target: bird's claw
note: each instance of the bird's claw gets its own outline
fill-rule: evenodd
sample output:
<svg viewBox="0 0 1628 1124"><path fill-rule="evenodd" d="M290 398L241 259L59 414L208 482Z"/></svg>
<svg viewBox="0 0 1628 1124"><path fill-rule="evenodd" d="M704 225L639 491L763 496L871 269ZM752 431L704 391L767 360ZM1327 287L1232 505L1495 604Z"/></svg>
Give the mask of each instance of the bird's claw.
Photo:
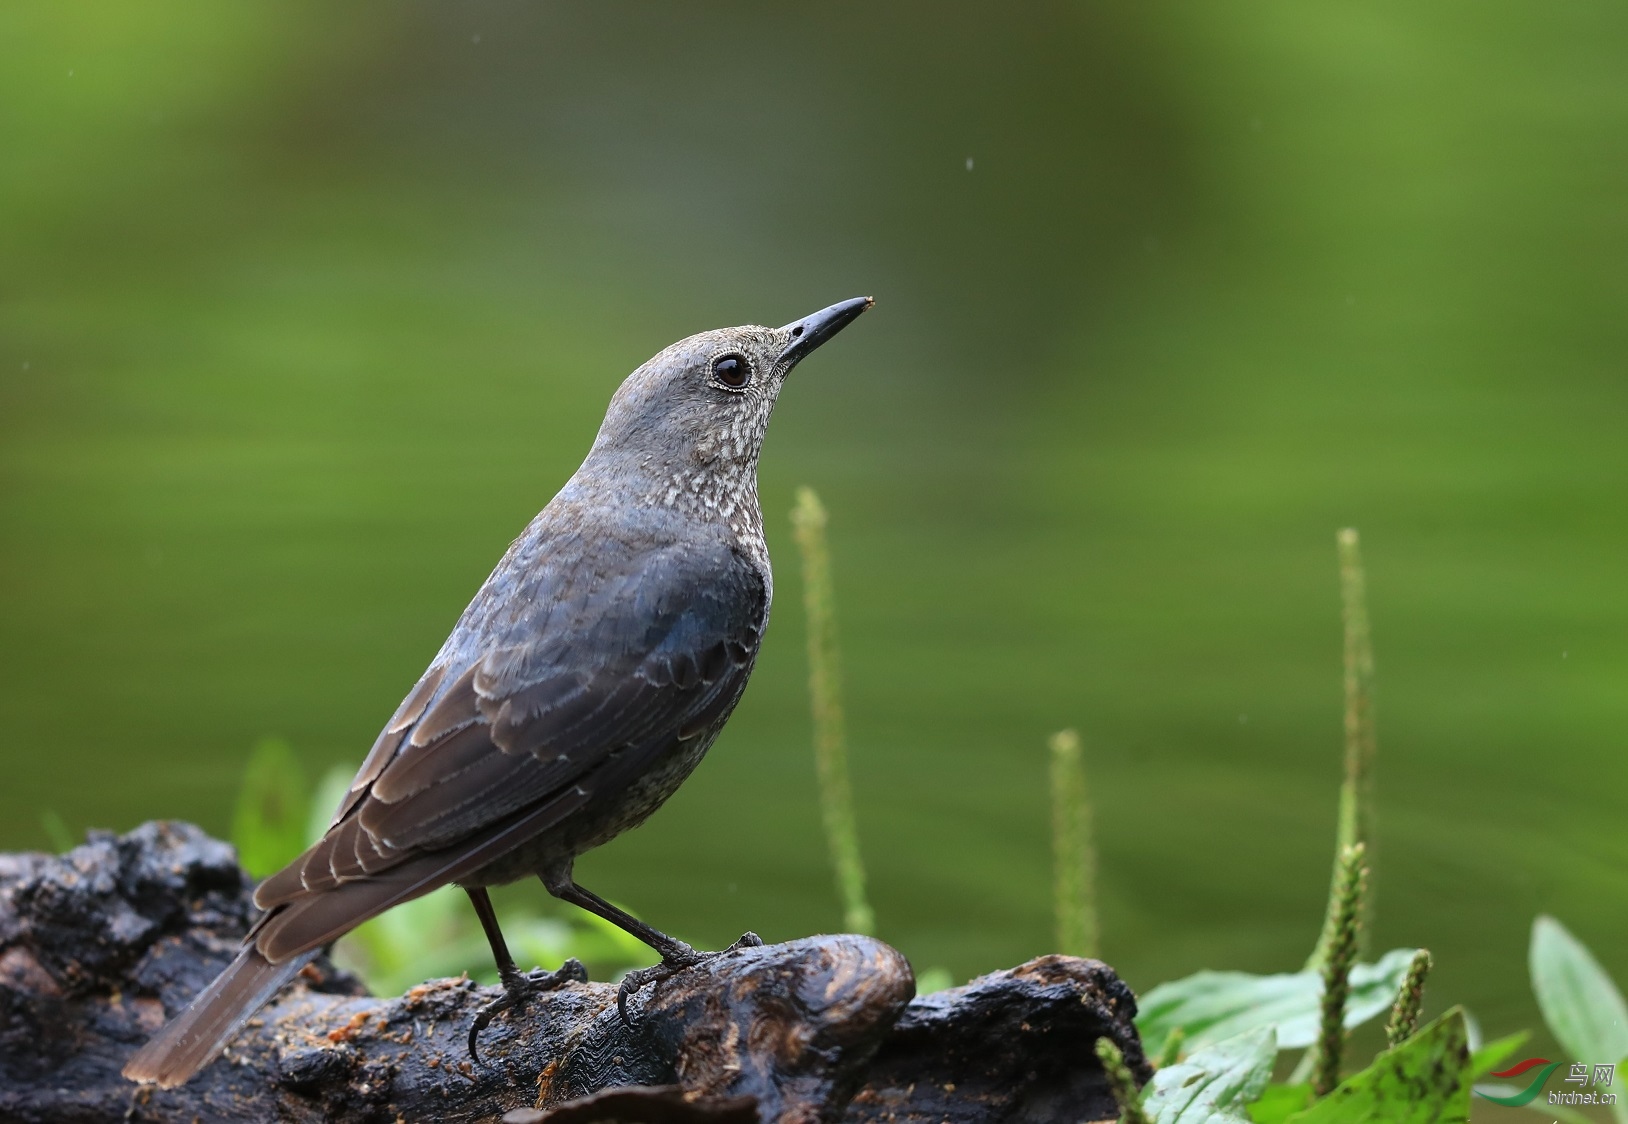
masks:
<svg viewBox="0 0 1628 1124"><path fill-rule="evenodd" d="M634 1024L627 1008L627 1002L630 997L649 984L665 979L689 965L670 961L665 961L654 966L631 971L624 976L618 988L617 1005L622 1024L631 1029Z"/></svg>
<svg viewBox="0 0 1628 1124"><path fill-rule="evenodd" d="M471 1058L478 1065L484 1065L478 1053L477 1040L480 1033L497 1015L506 1010L523 1010L525 1004L532 996L556 989L570 982L588 982L587 970L578 959L572 958L565 961L559 969L549 972L539 968L527 973L516 973L503 979L503 994L479 1008L476 1012L468 1035L468 1047Z"/></svg>
<svg viewBox="0 0 1628 1124"><path fill-rule="evenodd" d="M631 1029L634 1024L627 1007L628 999L648 985L662 981L683 970L712 959L747 948L758 947L764 943L757 934L748 931L726 949L709 953L699 952L685 945L676 953L665 958L657 965L629 972L620 983L617 996L618 1011L624 1025Z"/></svg>

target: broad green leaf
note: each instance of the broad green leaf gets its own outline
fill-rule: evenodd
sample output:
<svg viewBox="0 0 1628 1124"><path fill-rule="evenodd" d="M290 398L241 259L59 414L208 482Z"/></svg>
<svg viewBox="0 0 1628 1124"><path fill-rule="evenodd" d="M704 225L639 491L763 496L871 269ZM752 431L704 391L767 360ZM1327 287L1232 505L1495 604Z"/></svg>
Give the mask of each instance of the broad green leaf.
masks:
<svg viewBox="0 0 1628 1124"><path fill-rule="evenodd" d="M1142 997L1137 1024L1144 1042L1161 1042L1177 1026L1184 1028L1188 1050L1201 1049L1250 1030L1275 1025L1279 1050L1308 1047L1316 1039L1322 983L1317 971L1261 976L1238 972L1204 971L1178 981L1158 985ZM1356 964L1351 973L1351 990L1343 1024L1349 1029L1389 1010L1403 982L1415 949L1396 949L1385 954L1376 964Z"/></svg>
<svg viewBox="0 0 1628 1124"><path fill-rule="evenodd" d="M1509 1057L1530 1038L1530 1032L1523 1030L1493 1041L1473 1050L1470 1065L1470 1070L1472 1078L1478 1078L1488 1073Z"/></svg>
<svg viewBox="0 0 1628 1124"><path fill-rule="evenodd" d="M254 876L265 876L283 867L305 849L306 782L303 771L289 744L273 737L261 740L251 752L234 813L231 836L242 866Z"/></svg>
<svg viewBox="0 0 1628 1124"><path fill-rule="evenodd" d="M1468 1120L1470 1085L1466 1027L1459 1010L1455 1007L1397 1047L1381 1053L1368 1068L1350 1077L1328 1095L1301 1112L1288 1117L1286 1124L1462 1124Z"/></svg>
<svg viewBox="0 0 1628 1124"><path fill-rule="evenodd" d="M1150 1083L1143 1108L1156 1124L1249 1124L1246 1105L1258 1097L1269 1082L1278 1049L1273 1028L1264 1026L1189 1055L1185 1060L1158 1070Z"/></svg>
<svg viewBox="0 0 1628 1124"><path fill-rule="evenodd" d="M1289 1116L1308 1107L1312 1100L1310 1084L1270 1084L1265 1089L1259 1099L1248 1106L1250 1118L1255 1124L1282 1124Z"/></svg>
<svg viewBox="0 0 1628 1124"><path fill-rule="evenodd" d="M1545 1021L1557 1041L1570 1053L1574 1061L1589 1063L1616 1063L1628 1057L1628 1007L1614 982L1586 947L1555 918L1540 914L1533 923L1529 962L1532 987Z"/></svg>

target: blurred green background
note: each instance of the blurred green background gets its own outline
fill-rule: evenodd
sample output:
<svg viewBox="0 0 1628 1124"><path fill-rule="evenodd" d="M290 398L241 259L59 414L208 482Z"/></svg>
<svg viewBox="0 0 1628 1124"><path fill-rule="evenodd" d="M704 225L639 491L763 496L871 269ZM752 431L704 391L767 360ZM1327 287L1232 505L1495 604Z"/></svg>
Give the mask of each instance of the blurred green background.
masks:
<svg viewBox="0 0 1628 1124"><path fill-rule="evenodd" d="M817 6L490 3L4 5L0 27L0 847L43 847L42 810L79 829L182 816L224 833L249 747L265 734L288 738L312 773L358 760L504 547L577 465L621 376L671 340L715 325L787 321L840 298L874 292L879 306L795 375L769 437L761 487L782 593L752 688L707 764L651 824L582 862L583 881L690 939L717 947L751 926L772 940L835 927L841 918L814 806L799 588L787 516L797 484L816 486L830 508L860 827L883 938L958 977L1015 963L1051 947L1045 735L1066 724L1083 730L1099 812L1104 955L1138 988L1200 968L1295 969L1316 937L1329 873L1341 737L1336 527L1363 531L1379 670L1378 948L1427 944L1437 955L1430 1007L1465 1000L1491 1032L1538 1025L1524 970L1530 916L1557 913L1623 981L1628 703L1628 66L1628 7L1458 2Z"/></svg>

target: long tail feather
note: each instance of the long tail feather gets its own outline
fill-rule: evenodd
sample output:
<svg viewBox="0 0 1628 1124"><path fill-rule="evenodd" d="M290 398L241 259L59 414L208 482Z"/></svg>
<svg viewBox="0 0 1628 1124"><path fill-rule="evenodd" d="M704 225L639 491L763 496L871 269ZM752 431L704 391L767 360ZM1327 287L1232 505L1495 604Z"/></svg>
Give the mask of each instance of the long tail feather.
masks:
<svg viewBox="0 0 1628 1124"><path fill-rule="evenodd" d="M317 955L314 951L280 963L273 964L252 946L245 948L225 971L129 1060L122 1072L127 1079L169 1088L182 1084L216 1057L232 1037L291 978Z"/></svg>
<svg viewBox="0 0 1628 1124"><path fill-rule="evenodd" d="M181 1084L214 1059L243 1024L328 943L373 916L477 870L580 807L589 797L580 787L573 787L540 807L515 818L464 847L422 855L377 876L356 880L275 905L249 932L247 945L230 966L128 1062L122 1072L126 1078L167 1088Z"/></svg>

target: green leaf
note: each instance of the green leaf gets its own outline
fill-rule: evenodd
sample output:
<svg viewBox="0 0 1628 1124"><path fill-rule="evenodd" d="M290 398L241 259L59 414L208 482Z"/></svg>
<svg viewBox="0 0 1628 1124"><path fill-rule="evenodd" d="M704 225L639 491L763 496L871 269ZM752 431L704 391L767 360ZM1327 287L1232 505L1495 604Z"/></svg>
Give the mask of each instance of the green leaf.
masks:
<svg viewBox="0 0 1628 1124"><path fill-rule="evenodd" d="M1251 1120L1256 1124L1282 1124L1289 1116L1308 1107L1312 1101L1311 1085L1303 1083L1295 1084L1272 1084L1267 1086L1259 1099L1248 1106Z"/></svg>
<svg viewBox="0 0 1628 1124"><path fill-rule="evenodd" d="M258 878L280 869L305 849L305 811L307 799L304 772L289 745L280 739L264 738L251 751L233 817L231 838L243 867Z"/></svg>
<svg viewBox="0 0 1628 1124"><path fill-rule="evenodd" d="M1461 1124L1468 1120L1470 1085L1466 1026L1458 1008L1454 1008L1395 1048L1382 1052L1368 1068L1348 1078L1334 1091L1305 1110L1287 1118L1286 1124Z"/></svg>
<svg viewBox="0 0 1628 1124"><path fill-rule="evenodd" d="M1201 1049L1250 1030L1275 1024L1279 1050L1309 1047L1317 1035L1322 979L1316 971L1266 976L1245 973L1204 971L1178 981L1158 985L1143 997L1137 1023L1143 1042L1162 1042L1176 1026L1185 1029L1188 1050ZM1390 950L1374 965L1359 964L1351 970L1351 990L1343 1023L1349 1029L1389 1010L1403 982L1415 949Z"/></svg>
<svg viewBox="0 0 1628 1124"><path fill-rule="evenodd" d="M1276 1036L1272 1027L1262 1027L1190 1054L1185 1060L1157 1071L1149 1085L1143 1108L1156 1124L1249 1124L1245 1106L1259 1096L1268 1083L1277 1052Z"/></svg>
<svg viewBox="0 0 1628 1124"><path fill-rule="evenodd" d="M1614 981L1583 944L1554 918L1541 914L1533 922L1529 964L1533 990L1549 1030L1574 1061L1590 1064L1622 1062L1628 1055L1628 1007ZM1611 1107L1616 1121L1628 1123L1628 1101L1620 1100Z"/></svg>
<svg viewBox="0 0 1628 1124"><path fill-rule="evenodd" d="M1581 942L1555 918L1540 914L1533 923L1529 962L1533 990L1549 1030L1575 1061L1590 1063L1615 1063L1628 1057L1628 1007L1613 980Z"/></svg>
<svg viewBox="0 0 1628 1124"><path fill-rule="evenodd" d="M1498 1065L1508 1058L1530 1038L1530 1032L1523 1030L1488 1043L1473 1051L1470 1064L1470 1070L1472 1078L1478 1078L1488 1073Z"/></svg>

